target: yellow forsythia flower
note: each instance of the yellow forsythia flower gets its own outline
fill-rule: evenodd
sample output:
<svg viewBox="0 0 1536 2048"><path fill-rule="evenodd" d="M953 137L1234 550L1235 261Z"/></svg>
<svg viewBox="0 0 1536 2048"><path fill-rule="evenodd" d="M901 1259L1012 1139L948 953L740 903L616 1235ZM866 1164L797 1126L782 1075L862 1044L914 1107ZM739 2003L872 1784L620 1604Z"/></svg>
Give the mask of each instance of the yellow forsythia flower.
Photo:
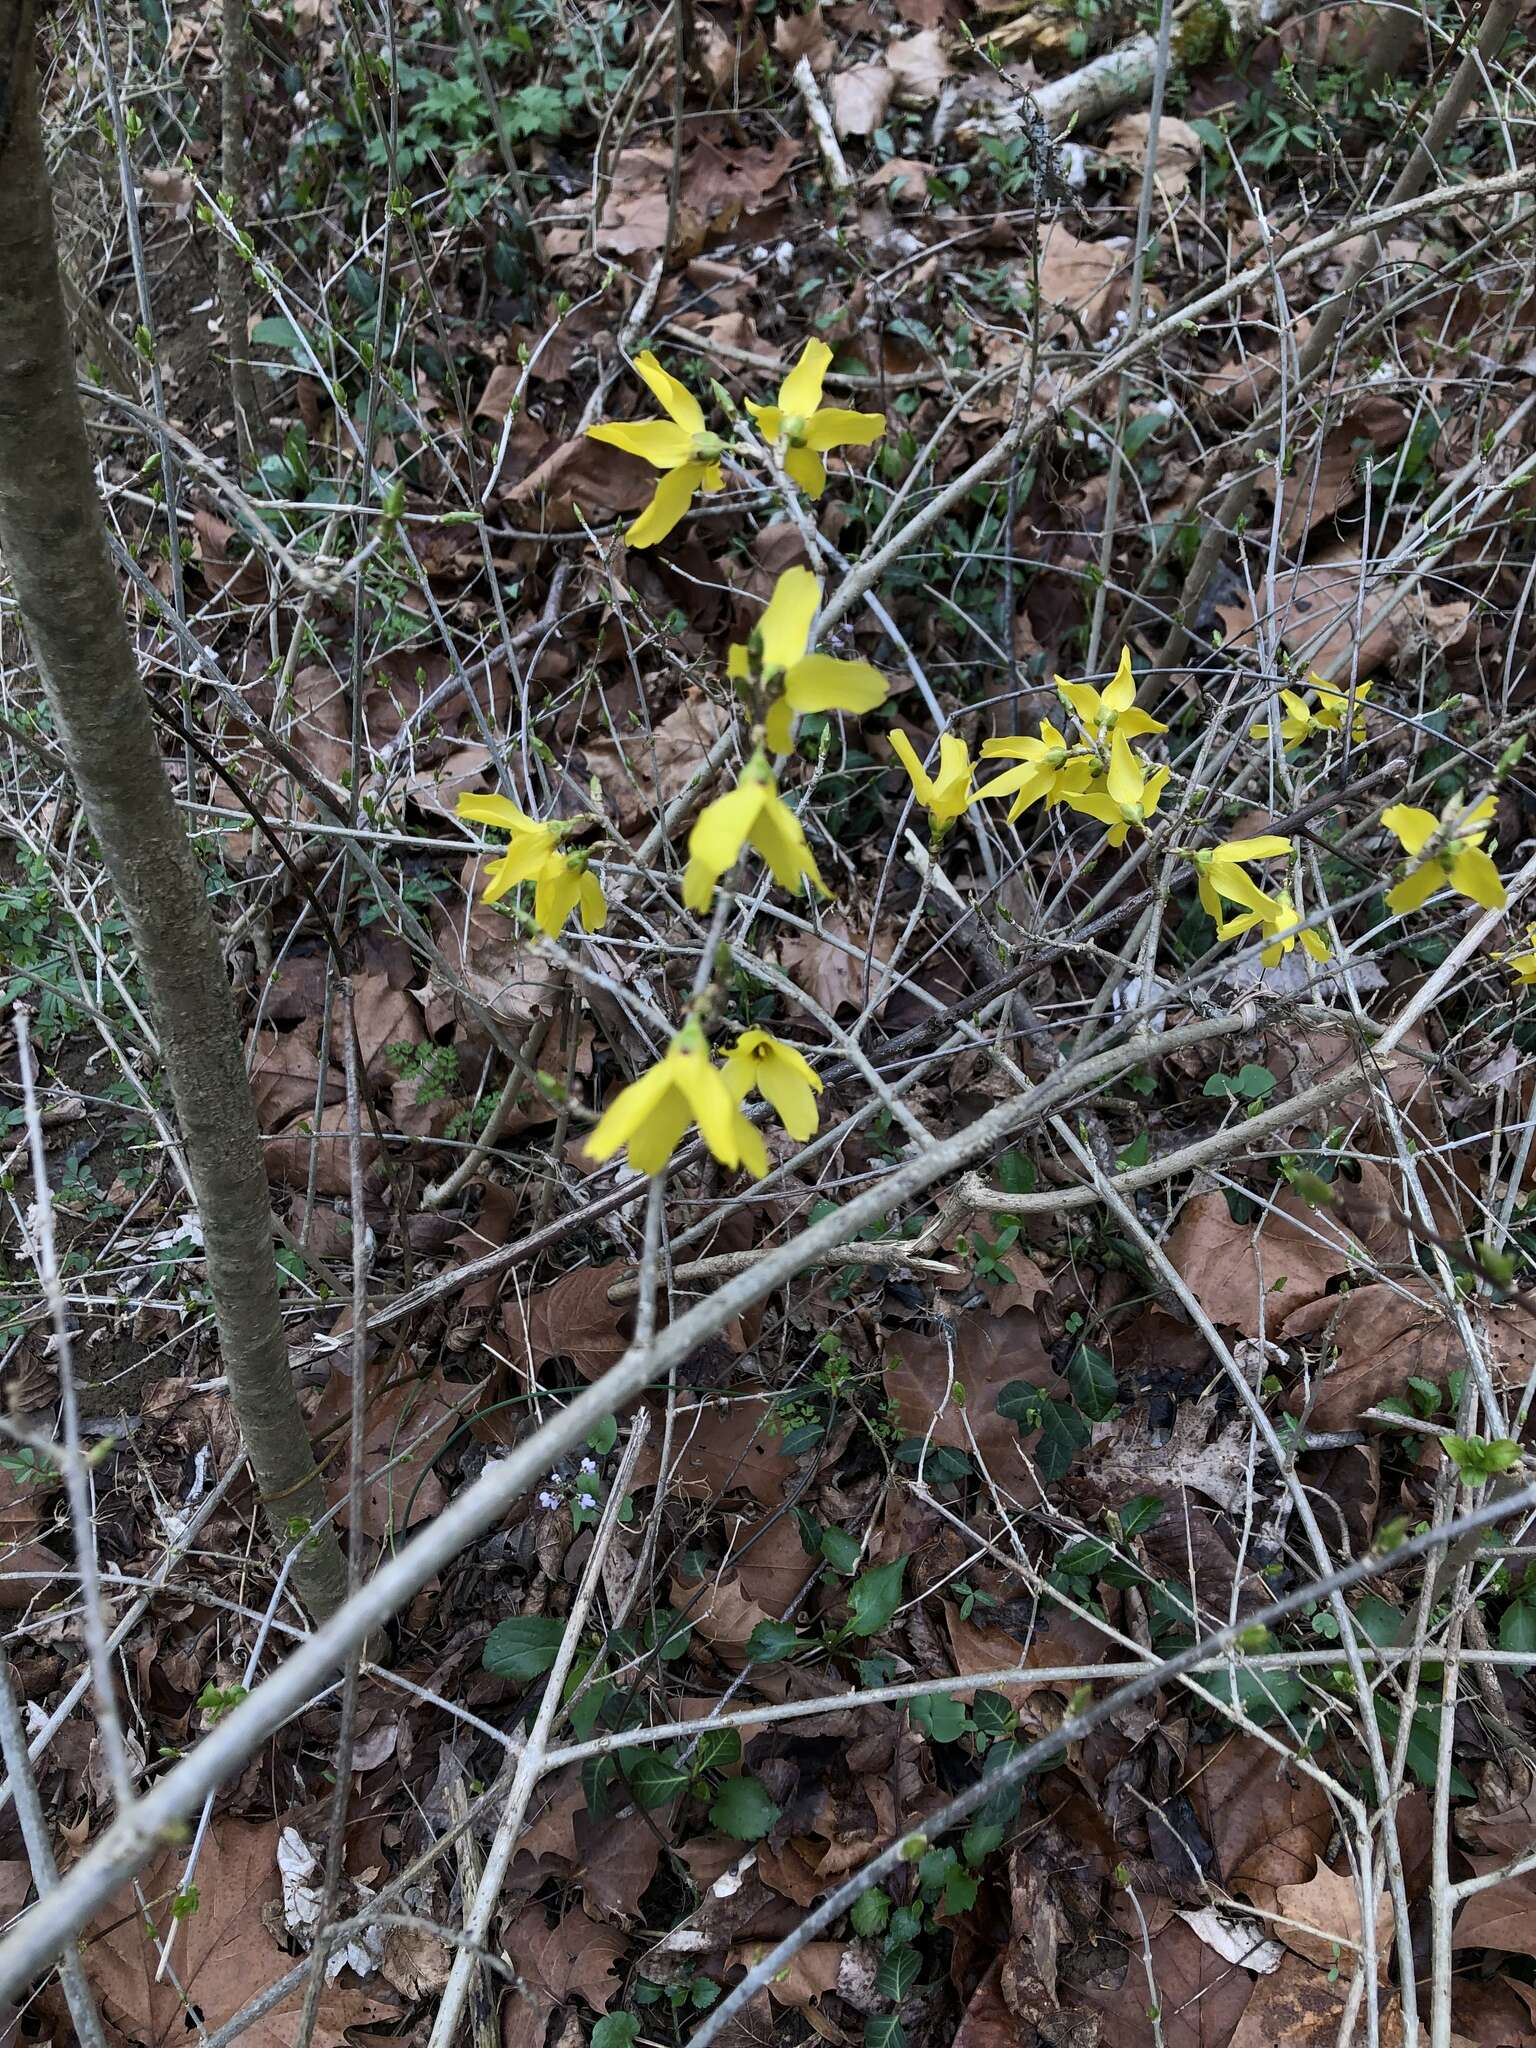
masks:
<svg viewBox="0 0 1536 2048"><path fill-rule="evenodd" d="M755 1089L772 1106L789 1135L804 1142L816 1133L820 1120L814 1096L822 1092L823 1083L800 1053L762 1029L756 1027L742 1034L724 1056L724 1077L727 1088L738 1104Z"/></svg>
<svg viewBox="0 0 1536 2048"><path fill-rule="evenodd" d="M1134 709L1136 689L1128 648L1123 648L1115 678L1102 693L1091 685L1070 683L1056 676L1057 689L1097 748L1107 747L1113 734L1118 733L1127 739L1165 732L1169 728L1146 712Z"/></svg>
<svg viewBox="0 0 1536 2048"><path fill-rule="evenodd" d="M554 852L548 856L533 878L535 882L534 919L549 937L558 937L573 910L579 905L583 929L590 932L603 928L607 920L608 908L600 883L581 857Z"/></svg>
<svg viewBox="0 0 1536 2048"><path fill-rule="evenodd" d="M1536 923L1527 927L1528 950L1516 954L1495 956L1513 974L1522 986L1536 986Z"/></svg>
<svg viewBox="0 0 1536 2048"><path fill-rule="evenodd" d="M1271 897L1258 889L1240 870L1230 869L1224 886L1227 894L1246 906L1241 914L1218 923L1218 937L1225 940L1258 928L1271 942L1262 949L1261 960L1266 967L1275 967L1293 948L1299 938L1304 950L1317 962L1329 959L1328 947L1320 933L1310 929L1297 931L1301 921L1287 889Z"/></svg>
<svg viewBox="0 0 1536 2048"><path fill-rule="evenodd" d="M455 813L462 819L489 825L507 831L511 837L505 854L489 865L483 901L493 904L519 883L535 878L556 850L563 828L560 824L535 822L504 796L465 793L459 797Z"/></svg>
<svg viewBox="0 0 1536 2048"><path fill-rule="evenodd" d="M1095 761L1084 749L1070 745L1065 736L1049 719L1040 721L1039 737L1012 736L985 740L980 751L983 759L1013 758L1021 763L976 790L976 799L1012 795L1015 800L1007 816L1012 823L1034 804L1043 800L1048 810L1056 807L1073 791L1084 791L1096 775Z"/></svg>
<svg viewBox="0 0 1536 2048"><path fill-rule="evenodd" d="M930 777L905 734L896 728L890 734L891 743L910 779L917 802L929 813L934 837L941 837L973 801L972 780L974 771L965 742L958 735L942 734L939 743L940 756L937 775Z"/></svg>
<svg viewBox="0 0 1536 2048"><path fill-rule="evenodd" d="M868 446L885 432L885 415L821 406L824 376L834 352L820 340L810 340L780 386L776 405L759 405L748 399L745 404L764 440L781 452L785 473L813 500L819 499L827 483L823 454L841 446Z"/></svg>
<svg viewBox="0 0 1536 2048"><path fill-rule="evenodd" d="M1294 752L1314 731L1322 729L1313 711L1299 693L1283 687L1279 694L1283 710L1279 729L1285 753ZM1272 733L1269 722L1257 722L1249 728L1249 737L1257 741L1267 740Z"/></svg>
<svg viewBox="0 0 1536 2048"><path fill-rule="evenodd" d="M1310 679L1317 692L1317 705L1314 716L1317 727L1328 732L1342 731L1349 704L1349 691L1335 689L1314 673ZM1350 736L1355 743L1363 743L1367 737L1367 728L1359 708L1374 687L1370 680L1357 685L1354 693L1356 712Z"/></svg>
<svg viewBox="0 0 1536 2048"><path fill-rule="evenodd" d="M787 754L793 747L792 718L799 713L833 710L864 712L882 704L887 694L886 680L872 664L807 652L811 630L821 599L821 584L806 567L794 567L779 576L772 595L747 645L732 644L727 657L728 675L739 680L757 677L769 691L779 692L767 710L765 731L768 747L777 754Z"/></svg>
<svg viewBox="0 0 1536 2048"><path fill-rule="evenodd" d="M803 876L823 895L827 894L800 822L778 794L776 781L765 757L759 752L748 762L735 789L705 807L691 831L683 891L684 902L692 911L708 911L720 878L734 865L745 845L751 844L768 865L777 883L796 892Z"/></svg>
<svg viewBox="0 0 1536 2048"><path fill-rule="evenodd" d="M1245 863L1288 855L1293 851L1292 841L1277 835L1259 835L1251 838L1230 840L1213 848L1173 849L1192 862L1196 870L1199 901L1208 916L1219 923L1225 915L1221 900L1223 893L1243 901L1241 884L1252 884L1245 870ZM1234 873L1239 879L1237 888L1229 884Z"/></svg>
<svg viewBox="0 0 1536 2048"><path fill-rule="evenodd" d="M716 1160L733 1170L745 1163L759 1178L768 1165L761 1137L741 1114L720 1070L713 1064L701 1026L690 1022L677 1034L664 1058L617 1094L586 1141L586 1156L602 1162L627 1145L629 1165L638 1172L654 1175L662 1170L693 1123Z"/></svg>
<svg viewBox="0 0 1536 2048"><path fill-rule="evenodd" d="M1148 773L1144 763L1130 748L1123 726L1115 727L1110 741L1108 770L1103 781L1085 793L1067 792L1064 799L1074 810L1093 817L1106 825L1109 846L1117 848L1122 845L1131 826L1144 829L1147 821L1155 812L1171 771L1162 765Z"/></svg>
<svg viewBox="0 0 1536 2048"><path fill-rule="evenodd" d="M703 410L688 389L664 370L653 353L647 350L634 359L633 366L664 409L666 419L594 425L587 430L587 437L637 456L665 473L649 505L629 528L626 537L629 546L646 548L665 538L685 515L696 489L717 493L722 487L721 460L726 445L719 436L707 430Z"/></svg>
<svg viewBox="0 0 1536 2048"><path fill-rule="evenodd" d="M1439 888L1447 886L1485 909L1500 909L1508 899L1497 869L1482 845L1495 812L1496 800L1490 795L1465 812L1454 799L1439 818L1419 806L1395 805L1382 812L1381 824L1396 837L1409 858L1408 870L1386 895L1387 907L1402 915L1422 906Z"/></svg>
<svg viewBox="0 0 1536 2048"><path fill-rule="evenodd" d="M1315 733L1341 732L1349 701L1348 692L1335 689L1314 673L1310 679L1317 692L1317 704L1311 707L1302 695L1292 689L1281 689L1280 694L1283 711L1279 729L1285 752L1293 752ZM1367 729L1359 708L1374 686L1368 681L1357 686L1355 693L1356 713L1350 733L1356 744L1366 741ZM1264 740L1270 738L1271 726L1266 721L1250 726L1249 738Z"/></svg>

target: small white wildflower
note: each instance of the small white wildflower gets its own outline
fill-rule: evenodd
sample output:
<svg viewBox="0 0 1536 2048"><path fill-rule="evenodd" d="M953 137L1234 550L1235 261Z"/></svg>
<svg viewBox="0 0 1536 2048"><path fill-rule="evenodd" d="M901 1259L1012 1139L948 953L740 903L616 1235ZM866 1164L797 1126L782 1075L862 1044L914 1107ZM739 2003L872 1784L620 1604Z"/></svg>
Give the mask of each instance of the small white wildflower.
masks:
<svg viewBox="0 0 1536 2048"><path fill-rule="evenodd" d="M544 1509L553 1511L560 1506L559 1496L549 1491L541 1491L537 1497L538 1505Z"/></svg>
<svg viewBox="0 0 1536 2048"><path fill-rule="evenodd" d="M581 1458L579 1469L582 1474L587 1475L595 1474L598 1468L596 1462L591 1456Z"/></svg>
<svg viewBox="0 0 1536 2048"><path fill-rule="evenodd" d="M598 1505L596 1497L588 1492L583 1492L578 1497L578 1505L585 1510L595 1510Z"/></svg>

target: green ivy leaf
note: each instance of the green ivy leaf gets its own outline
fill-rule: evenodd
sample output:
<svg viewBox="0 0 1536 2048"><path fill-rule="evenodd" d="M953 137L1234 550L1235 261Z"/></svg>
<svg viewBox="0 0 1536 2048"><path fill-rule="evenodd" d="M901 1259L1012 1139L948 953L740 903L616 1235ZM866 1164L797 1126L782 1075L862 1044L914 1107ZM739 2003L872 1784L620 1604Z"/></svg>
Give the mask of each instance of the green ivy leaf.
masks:
<svg viewBox="0 0 1536 2048"><path fill-rule="evenodd" d="M1164 1502L1160 1496L1145 1494L1136 1497L1118 1510L1118 1519L1122 1537L1127 1540L1155 1525L1164 1512Z"/></svg>
<svg viewBox="0 0 1536 2048"><path fill-rule="evenodd" d="M976 1695L970 1712L977 1737L991 1743L1012 1735L1017 1724L1016 1710L1004 1694L984 1689Z"/></svg>
<svg viewBox="0 0 1536 2048"><path fill-rule="evenodd" d="M906 2048L907 2036L901 2022L893 2015L882 2015L866 2019L863 2035L864 2048Z"/></svg>
<svg viewBox="0 0 1536 2048"><path fill-rule="evenodd" d="M748 1775L726 1781L709 1808L709 1820L718 1829L738 1840L755 1841L766 1835L780 1816L781 1811L758 1780Z"/></svg>
<svg viewBox="0 0 1536 2048"><path fill-rule="evenodd" d="M888 1894L881 1887L875 1887L860 1896L854 1903L850 1911L850 1922L856 1934L867 1938L884 1932L890 1918L891 1902Z"/></svg>
<svg viewBox="0 0 1536 2048"><path fill-rule="evenodd" d="M894 1949L883 1959L876 1974L875 1989L881 1995L898 2003L905 1998L921 1974L922 1964L920 1955L915 1948L903 1946Z"/></svg>
<svg viewBox="0 0 1536 2048"><path fill-rule="evenodd" d="M591 2035L591 2048L632 2048L640 2032L640 2021L635 2015L624 2012L606 2014L597 2020Z"/></svg>
<svg viewBox="0 0 1536 2048"><path fill-rule="evenodd" d="M821 1555L835 1571L850 1577L857 1569L861 1553L859 1540L840 1527L827 1527L821 1531L819 1546Z"/></svg>
<svg viewBox="0 0 1536 2048"><path fill-rule="evenodd" d="M482 1660L485 1669L498 1677L526 1684L551 1669L566 1632L566 1622L559 1617L512 1617L497 1624L487 1639Z"/></svg>
<svg viewBox="0 0 1536 2048"><path fill-rule="evenodd" d="M739 1732L733 1728L708 1730L697 1739L697 1745L689 1759L689 1765L695 1777L732 1768L741 1761L742 1745Z"/></svg>
<svg viewBox="0 0 1536 2048"><path fill-rule="evenodd" d="M749 1661L773 1662L783 1660L806 1646L792 1625L778 1620L765 1620L754 1627L746 1643L746 1653Z"/></svg>
<svg viewBox="0 0 1536 2048"><path fill-rule="evenodd" d="M889 1624L901 1602L903 1582L907 1559L902 1557L862 1574L851 1586L849 1596L850 1614L849 1629L852 1634L863 1636L874 1635Z"/></svg>
<svg viewBox="0 0 1536 2048"><path fill-rule="evenodd" d="M1006 1831L1004 1826L995 1822L977 1820L972 1822L967 1829L962 1842L962 1852L966 1863L973 1869L979 1868L1001 1846Z"/></svg>
<svg viewBox="0 0 1536 2048"><path fill-rule="evenodd" d="M1499 1624L1499 1644L1505 1650L1536 1655L1536 1602L1522 1598L1511 1602L1506 1608Z"/></svg>
<svg viewBox="0 0 1536 2048"><path fill-rule="evenodd" d="M630 1751L621 1752L628 1787L637 1805L646 1811L662 1807L689 1789L690 1771L678 1762L674 1752Z"/></svg>
<svg viewBox="0 0 1536 2048"><path fill-rule="evenodd" d="M1112 1547L1099 1539L1087 1538L1075 1542L1062 1552L1056 1561L1057 1569L1071 1577L1091 1578L1097 1575L1113 1556Z"/></svg>
<svg viewBox="0 0 1536 2048"><path fill-rule="evenodd" d="M965 1707L948 1695L938 1692L917 1696L908 1701L912 1724L936 1743L952 1743L960 1740L971 1724Z"/></svg>
<svg viewBox="0 0 1536 2048"><path fill-rule="evenodd" d="M1105 1355L1086 1343L1079 1343L1072 1353L1067 1366L1067 1378L1078 1407L1090 1421L1100 1421L1108 1416L1118 1401L1118 1386L1113 1369Z"/></svg>

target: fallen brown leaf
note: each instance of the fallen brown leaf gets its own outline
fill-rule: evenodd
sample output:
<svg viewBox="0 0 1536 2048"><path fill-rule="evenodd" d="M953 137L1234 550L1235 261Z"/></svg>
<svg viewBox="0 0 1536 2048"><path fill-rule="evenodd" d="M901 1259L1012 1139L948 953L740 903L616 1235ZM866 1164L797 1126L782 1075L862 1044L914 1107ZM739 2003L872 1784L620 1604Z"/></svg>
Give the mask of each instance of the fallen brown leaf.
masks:
<svg viewBox="0 0 1536 2048"><path fill-rule="evenodd" d="M896 78L883 63L874 62L851 67L836 74L831 82L831 109L836 133L842 138L871 136L885 120L895 90Z"/></svg>
<svg viewBox="0 0 1536 2048"><path fill-rule="evenodd" d="M267 1929L267 1909L280 1908L281 1888L277 1867L278 1821L251 1825L221 1814L208 1831L197 1866L197 1907L180 1924L173 1953L177 1984L156 1978L160 1937L150 1929L129 1885L108 1903L86 1936L83 1953L86 1971L108 2019L137 2048L177 2048L190 2037L186 1999L196 2008L202 2026L212 2033L289 1969L292 1958ZM394 2004L374 1994L335 1983L322 1991L314 2040L322 2048L345 2048L349 2028L385 2024L398 2016ZM302 1983L240 2036L255 2048L291 2048L305 1991ZM164 1852L138 1878L163 1933L170 1925L168 1902L181 1877L186 1851L177 1847Z"/></svg>
<svg viewBox="0 0 1536 2048"><path fill-rule="evenodd" d="M1091 338L1103 337L1119 303L1128 288L1129 245L1125 238L1102 241L1081 241L1057 221L1048 229L1042 244L1039 268L1039 289L1042 302L1077 317Z"/></svg>
<svg viewBox="0 0 1536 2048"><path fill-rule="evenodd" d="M1171 1260L1209 1317L1248 1336L1274 1335L1291 1314L1322 1297L1331 1281L1352 1270L1354 1239L1336 1223L1287 1192L1256 1223L1234 1223L1222 1192L1199 1194L1186 1201L1166 1247Z"/></svg>
<svg viewBox="0 0 1536 2048"><path fill-rule="evenodd" d="M1279 1886L1303 1886L1313 1875L1333 1829L1332 1810L1323 1787L1255 1738L1236 1735L1208 1750L1191 1754L1187 1765L1188 1790L1200 1827L1215 1852L1217 1872L1224 1884L1264 1912L1275 1910Z"/></svg>
<svg viewBox="0 0 1536 2048"><path fill-rule="evenodd" d="M1327 1970L1340 1963L1346 1970L1358 1952L1362 1933L1361 1903L1355 1878L1347 1871L1336 1872L1322 1865L1305 1882L1277 1885L1272 1931L1290 1950ZM1389 1961L1394 1918L1391 1899L1384 1889L1375 1906L1375 1941L1379 1967L1384 1971Z"/></svg>
<svg viewBox="0 0 1536 2048"><path fill-rule="evenodd" d="M937 98L952 69L945 47L943 35L937 28L929 28L907 37L892 40L885 50L885 63L894 79L898 96L904 104L923 105Z"/></svg>

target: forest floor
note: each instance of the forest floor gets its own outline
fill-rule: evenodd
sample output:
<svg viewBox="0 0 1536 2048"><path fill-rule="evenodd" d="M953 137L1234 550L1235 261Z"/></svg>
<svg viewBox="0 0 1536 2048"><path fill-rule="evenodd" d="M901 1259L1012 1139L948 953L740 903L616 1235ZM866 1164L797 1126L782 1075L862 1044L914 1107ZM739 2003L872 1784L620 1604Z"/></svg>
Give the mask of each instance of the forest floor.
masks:
<svg viewBox="0 0 1536 2048"><path fill-rule="evenodd" d="M286 1723L95 1919L80 1950L109 2044L295 2043L337 1774L350 1785L341 1914L312 2040L431 2043L466 1926L480 1943L452 2040L483 2048L681 2048L807 1914L893 1841L909 1853L769 1970L718 2038L893 2048L1321 2048L1338 2040L1536 2048L1536 1609L1532 1539L1536 785L1523 744L1536 686L1536 7L1131 7L1122 0L845 0L803 8L600 0L296 0L244 10L135 0L52 22L46 106L66 289L125 611L236 984L272 1191L291 1363L343 1529L355 1331L366 1317L365 1556L389 1557L652 1331L702 1308L698 1341L563 1453L397 1615L343 1747L335 1688ZM62 1867L111 1817L112 1783L82 1665L79 1545L95 1546L132 1771L156 1783L306 1631L244 1473L144 989L5 594L0 598L0 1613ZM703 1132L658 1179L586 1149L600 1118L690 1021L716 1045L763 1030L817 1071L750 1139ZM699 814L753 774L779 644L801 715L775 772L824 894L749 850L699 895ZM604 893L592 930L496 869L509 844L474 798L564 826L556 868ZM25 1005L72 1340L54 1339L36 1261L15 1009ZM672 410L699 488L669 533L635 545L658 467L585 429ZM821 652L881 678L854 704L774 624L809 568L824 601ZM52 1442L68 1373L92 1450L93 1521L73 1525ZM980 749L1045 722L1043 781L1021 816L973 787L1019 763ZM72 2038L57 1980L0 2011L0 2048ZM10 1790L0 1811L0 1926L35 1894ZM819 342L825 387L786 393L784 439L754 413ZM244 61L245 163L221 155L220 85ZM799 420L846 419L812 496ZM1223 895L1210 850L1267 836ZM502 1821L525 1740L537 1765L520 1825ZM844 1210L850 1225L799 1266L786 1247ZM347 1017L364 1100L348 1115Z"/></svg>

